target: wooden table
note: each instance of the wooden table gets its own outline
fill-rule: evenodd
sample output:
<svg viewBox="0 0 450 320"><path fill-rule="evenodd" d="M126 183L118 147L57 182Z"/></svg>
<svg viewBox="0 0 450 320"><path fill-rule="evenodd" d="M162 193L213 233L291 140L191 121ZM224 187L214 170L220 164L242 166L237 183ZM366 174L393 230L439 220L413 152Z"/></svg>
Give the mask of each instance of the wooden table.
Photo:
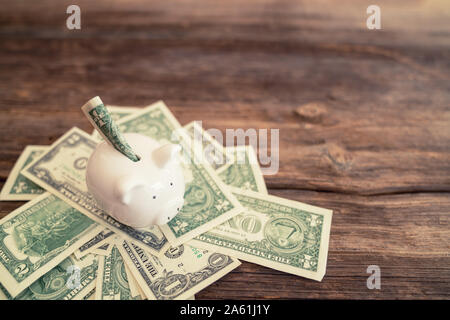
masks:
<svg viewBox="0 0 450 320"><path fill-rule="evenodd" d="M205 128L280 129L280 166L278 174L264 177L271 194L329 208L334 211L331 232L327 272L321 283L244 262L235 271L197 294L198 299L294 298L443 299L450 298L450 7L446 1L375 1L381 8L381 30L367 30L366 25L366 8L373 1L220 1L192 0L164 1L75 1L81 8L81 30L67 30L66 23L68 1L0 1L0 180L3 184L19 154L29 144L50 144L74 125L91 132L92 128L80 111L80 106L90 98L98 94L107 104L141 106L163 99L182 124L201 119ZM366 285L368 265L378 265L381 269L381 290L369 290ZM0 218L24 203L0 202Z"/></svg>

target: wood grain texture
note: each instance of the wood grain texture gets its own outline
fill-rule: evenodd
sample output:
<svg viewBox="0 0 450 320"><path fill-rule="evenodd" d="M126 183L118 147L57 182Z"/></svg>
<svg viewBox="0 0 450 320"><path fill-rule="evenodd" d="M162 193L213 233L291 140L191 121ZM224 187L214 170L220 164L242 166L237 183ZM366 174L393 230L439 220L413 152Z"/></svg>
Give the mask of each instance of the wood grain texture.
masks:
<svg viewBox="0 0 450 320"><path fill-rule="evenodd" d="M82 13L82 30L70 31L65 27L66 9L70 1L47 1L32 2L26 1L0 1L0 173L2 185L22 150L29 144L49 144L73 126L93 130L78 108L92 96L99 95L108 104L145 106L162 98L182 124L201 119L205 128L280 129L280 166L278 174L265 177L269 193L334 210L327 273L322 283L304 279L247 263L197 295L198 299L245 298L381 298L450 299L450 6L444 1L377 1L382 11L382 30L368 31L365 25L367 7L371 1L234 1L223 2L200 0L166 1L77 1ZM366 267L379 264L382 274L382 290L367 290ZM0 218L22 204L0 201Z"/></svg>

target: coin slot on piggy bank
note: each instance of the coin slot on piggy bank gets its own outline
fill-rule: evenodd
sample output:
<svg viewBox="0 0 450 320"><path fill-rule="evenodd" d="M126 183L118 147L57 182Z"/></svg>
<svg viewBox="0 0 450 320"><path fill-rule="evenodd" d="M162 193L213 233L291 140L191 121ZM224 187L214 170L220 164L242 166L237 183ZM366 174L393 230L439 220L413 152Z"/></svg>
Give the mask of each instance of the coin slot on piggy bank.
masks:
<svg viewBox="0 0 450 320"><path fill-rule="evenodd" d="M111 216L122 223L135 228L142 228L154 225L161 225L167 223L177 215L183 206L185 187L183 172L179 155L181 149L180 145L170 144L162 145L149 137L134 133L128 133L123 136L139 157L139 161L134 162L126 157L109 144L105 142L99 143L89 159L86 174L86 178L88 189L102 209Z"/></svg>

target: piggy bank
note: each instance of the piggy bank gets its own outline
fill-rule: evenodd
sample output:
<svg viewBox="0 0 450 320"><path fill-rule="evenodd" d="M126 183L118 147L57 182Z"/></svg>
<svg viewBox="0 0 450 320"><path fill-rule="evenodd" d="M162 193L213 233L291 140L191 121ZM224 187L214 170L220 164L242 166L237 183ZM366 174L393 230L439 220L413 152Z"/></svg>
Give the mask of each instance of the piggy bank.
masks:
<svg viewBox="0 0 450 320"><path fill-rule="evenodd" d="M161 145L156 141L146 136L134 133L125 133L124 137L135 152L140 156L140 160L136 162L132 161L105 142L99 143L89 159L86 172L86 180L88 189L102 209L111 216L122 223L135 228L142 228L154 225L162 225L174 218L181 209L184 202L185 183L181 163L179 158L180 146L172 144Z"/></svg>

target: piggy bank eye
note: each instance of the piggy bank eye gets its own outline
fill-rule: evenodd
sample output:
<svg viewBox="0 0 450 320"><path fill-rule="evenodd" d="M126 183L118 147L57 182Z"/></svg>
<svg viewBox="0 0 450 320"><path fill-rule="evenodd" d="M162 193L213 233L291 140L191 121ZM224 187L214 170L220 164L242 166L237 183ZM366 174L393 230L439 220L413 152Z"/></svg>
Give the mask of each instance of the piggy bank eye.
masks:
<svg viewBox="0 0 450 320"><path fill-rule="evenodd" d="M156 196L154 194L153 199L156 199Z"/></svg>
<svg viewBox="0 0 450 320"><path fill-rule="evenodd" d="M173 184L174 183L170 182L170 186L173 186Z"/></svg>

